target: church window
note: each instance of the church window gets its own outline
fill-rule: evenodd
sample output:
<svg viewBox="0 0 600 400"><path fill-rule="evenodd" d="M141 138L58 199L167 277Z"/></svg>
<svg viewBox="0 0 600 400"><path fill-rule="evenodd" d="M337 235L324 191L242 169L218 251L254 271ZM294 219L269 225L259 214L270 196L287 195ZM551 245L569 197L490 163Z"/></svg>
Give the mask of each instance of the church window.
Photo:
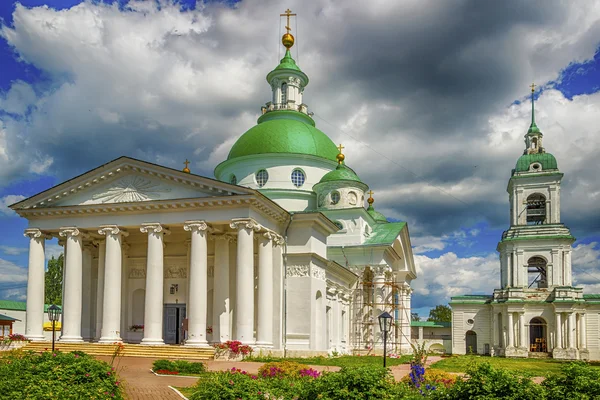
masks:
<svg viewBox="0 0 600 400"><path fill-rule="evenodd" d="M230 184L237 185L237 178L233 173L230 178Z"/></svg>
<svg viewBox="0 0 600 400"><path fill-rule="evenodd" d="M331 203L334 205L338 204L341 198L340 193L336 191L333 191L331 195Z"/></svg>
<svg viewBox="0 0 600 400"><path fill-rule="evenodd" d="M546 218L546 199L543 195L538 193L534 193L527 197L527 225L536 225L543 224Z"/></svg>
<svg viewBox="0 0 600 400"><path fill-rule="evenodd" d="M258 171L255 176L257 185L260 187L263 187L267 182L269 177L268 172L264 169L262 169Z"/></svg>
<svg viewBox="0 0 600 400"><path fill-rule="evenodd" d="M344 228L343 224L339 221L335 221L334 224L341 230L345 229Z"/></svg>
<svg viewBox="0 0 600 400"><path fill-rule="evenodd" d="M296 169L292 172L291 177L292 183L293 183L295 187L302 187L305 181L305 175L303 171L299 169Z"/></svg>
<svg viewBox="0 0 600 400"><path fill-rule="evenodd" d="M281 104L286 104L287 102L287 84L285 83L283 83L281 87Z"/></svg>
<svg viewBox="0 0 600 400"><path fill-rule="evenodd" d="M528 287L547 288L547 263L545 259L538 256L534 256L529 259L527 264L528 278Z"/></svg>

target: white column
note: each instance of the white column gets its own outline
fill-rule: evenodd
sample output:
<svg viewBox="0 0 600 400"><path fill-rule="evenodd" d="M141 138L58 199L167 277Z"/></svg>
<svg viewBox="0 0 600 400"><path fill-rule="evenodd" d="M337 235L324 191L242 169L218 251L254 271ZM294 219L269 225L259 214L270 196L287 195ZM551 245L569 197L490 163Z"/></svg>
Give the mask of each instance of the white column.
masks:
<svg viewBox="0 0 600 400"><path fill-rule="evenodd" d="M254 231L258 231L261 227L252 219L233 219L230 225L231 229L238 229L237 255L236 264L236 293L235 316L236 338L244 344L254 344L254 245L253 241Z"/></svg>
<svg viewBox="0 0 600 400"><path fill-rule="evenodd" d="M526 332L525 320L525 316L524 312L520 312L519 315L519 325L520 343L520 347L529 349Z"/></svg>
<svg viewBox="0 0 600 400"><path fill-rule="evenodd" d="M91 340L91 305L92 283L92 255L90 245L86 245L83 247L82 260L82 314L81 331L84 340L89 341Z"/></svg>
<svg viewBox="0 0 600 400"><path fill-rule="evenodd" d="M170 232L157 223L144 223L139 230L143 233L147 233L148 240L147 255L147 260L145 288L144 323L144 336L141 343L147 345L160 345L164 344L163 335L163 329L164 285L163 281L164 275L164 262L163 243L164 235Z"/></svg>
<svg viewBox="0 0 600 400"><path fill-rule="evenodd" d="M513 312L508 311L507 315L508 321L508 347L514 347L514 331Z"/></svg>
<svg viewBox="0 0 600 400"><path fill-rule="evenodd" d="M568 348L576 348L575 337L575 327L576 329L575 313L572 312L568 314Z"/></svg>
<svg viewBox="0 0 600 400"><path fill-rule="evenodd" d="M187 306L188 318L188 338L185 344L187 346L209 346L206 339L207 317L208 264L207 236L210 229L205 221L186 221L184 225L184 229L191 232L190 272L189 279L190 292L188 296L189 302Z"/></svg>
<svg viewBox="0 0 600 400"><path fill-rule="evenodd" d="M215 235L214 279L213 298L213 332L212 334L213 342L225 342L230 340L230 307L229 284L229 277L230 261L229 242L233 240L232 236L224 235Z"/></svg>
<svg viewBox="0 0 600 400"><path fill-rule="evenodd" d="M373 310L372 320L373 324L373 344L383 346L383 334L380 329L378 321L379 315L386 310L385 304L385 273L388 267L380 265L372 267L374 273Z"/></svg>
<svg viewBox="0 0 600 400"><path fill-rule="evenodd" d="M580 350L584 350L587 349L587 339L586 334L587 336L586 325L586 314L582 313L580 313Z"/></svg>
<svg viewBox="0 0 600 400"><path fill-rule="evenodd" d="M40 341L44 340L43 328L44 316L45 276L45 241L47 237L43 232L36 228L25 229L24 236L29 237L29 264L28 269L26 313L26 336L29 340L36 341Z"/></svg>
<svg viewBox="0 0 600 400"><path fill-rule="evenodd" d="M100 226L99 233L106 236L105 272L104 281L103 309L102 322L102 331L99 343L113 343L122 341L120 334L121 317L122 251L122 237L129 234L115 225Z"/></svg>
<svg viewBox="0 0 600 400"><path fill-rule="evenodd" d="M98 255L98 268L96 304L96 322L95 339L98 340L101 336L103 308L104 288L105 266L106 242L104 241L97 242L99 252Z"/></svg>
<svg viewBox="0 0 600 400"><path fill-rule="evenodd" d="M258 253L258 307L257 346L266 347L273 347L273 246L273 241L277 239L278 235L272 232L268 231L259 236Z"/></svg>
<svg viewBox="0 0 600 400"><path fill-rule="evenodd" d="M61 228L59 233L61 237L66 237L66 244L67 254L65 262L64 275L63 320L61 342L82 342L81 330L82 310L82 234L76 227L69 227L65 228Z"/></svg>
<svg viewBox="0 0 600 400"><path fill-rule="evenodd" d="M570 246L564 253L564 272L565 270L564 285L567 286L572 286L572 274L571 255L571 251Z"/></svg>
<svg viewBox="0 0 600 400"><path fill-rule="evenodd" d="M555 348L557 349L561 349L563 348L562 339L562 327L561 314L560 312L556 312L555 317L555 326L556 324L555 331L556 329L555 336Z"/></svg>

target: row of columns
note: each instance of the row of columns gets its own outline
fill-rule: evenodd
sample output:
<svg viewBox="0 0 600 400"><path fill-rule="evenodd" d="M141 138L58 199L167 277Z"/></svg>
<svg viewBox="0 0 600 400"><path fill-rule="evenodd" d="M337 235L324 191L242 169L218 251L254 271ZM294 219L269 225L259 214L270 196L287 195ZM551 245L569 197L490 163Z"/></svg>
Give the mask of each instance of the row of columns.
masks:
<svg viewBox="0 0 600 400"><path fill-rule="evenodd" d="M277 234L264 228L252 219L232 219L230 228L237 230L236 309L235 330L237 339L243 343L271 347L273 342L273 245L282 244L283 238ZM99 226L98 233L106 237L105 241L98 242L99 248L96 317L96 332L100 332L99 343L112 343L122 341L120 336L121 316L122 241L129 233L115 225ZM185 221L184 230L191 233L188 310L188 338L186 346L207 346L206 331L207 325L208 235L213 229L204 221ZM148 235L144 329L143 344L154 345L163 344L163 313L164 235L171 233L158 223L144 223L139 230ZM63 333L59 341L68 342L83 342L81 331L83 296L82 289L83 239L90 237L76 227L60 228L59 235L65 238L64 292L63 303ZM26 333L30 340L43 340L44 296L44 243L48 236L38 229L26 229L25 234L30 240ZM214 305L213 322L213 337L220 341L229 339L229 241L234 238L229 235L218 235L215 246ZM258 251L258 318L256 344L254 338L254 234L260 232Z"/></svg>

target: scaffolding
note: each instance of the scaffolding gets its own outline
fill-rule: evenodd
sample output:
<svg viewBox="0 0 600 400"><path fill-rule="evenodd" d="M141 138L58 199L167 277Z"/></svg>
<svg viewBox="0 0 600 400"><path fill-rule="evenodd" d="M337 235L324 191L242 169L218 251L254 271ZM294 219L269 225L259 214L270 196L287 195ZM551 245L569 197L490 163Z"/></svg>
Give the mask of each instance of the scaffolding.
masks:
<svg viewBox="0 0 600 400"><path fill-rule="evenodd" d="M354 353L380 353L383 348L383 342L379 327L378 316L385 311L391 314L394 319L393 327L387 339L388 353L403 354L410 351L411 328L410 289L405 282L397 282L390 271L385 274L384 279L374 279L374 274L370 268L366 268L352 294L351 312L353 316L352 320L350 341Z"/></svg>

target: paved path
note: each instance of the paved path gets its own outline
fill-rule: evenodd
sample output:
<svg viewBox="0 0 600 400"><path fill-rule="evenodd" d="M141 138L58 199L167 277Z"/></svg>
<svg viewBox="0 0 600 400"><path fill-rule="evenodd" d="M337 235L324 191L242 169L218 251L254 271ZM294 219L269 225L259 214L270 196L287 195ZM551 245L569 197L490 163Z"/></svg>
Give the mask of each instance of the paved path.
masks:
<svg viewBox="0 0 600 400"><path fill-rule="evenodd" d="M184 387L192 386L197 382L197 378L170 376L157 376L150 372L154 359L137 357L120 357L115 360L114 365L119 376L123 381L125 392L129 400L177 400L181 398L168 386ZM254 362L208 361L207 366L209 371L223 371L238 368L253 374L257 374L259 367L264 363ZM390 368L395 379L399 380L410 372L409 364L395 366ZM310 366L319 371L338 371L340 367L328 366ZM431 356L427 362L427 366L442 358ZM98 359L109 362L111 357L103 356L97 356Z"/></svg>

